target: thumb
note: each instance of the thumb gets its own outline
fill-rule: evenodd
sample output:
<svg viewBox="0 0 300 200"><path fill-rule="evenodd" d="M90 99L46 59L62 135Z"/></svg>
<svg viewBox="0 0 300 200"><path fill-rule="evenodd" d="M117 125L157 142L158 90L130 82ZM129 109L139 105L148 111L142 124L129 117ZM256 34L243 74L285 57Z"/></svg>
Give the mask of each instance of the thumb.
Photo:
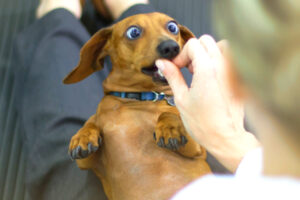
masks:
<svg viewBox="0 0 300 200"><path fill-rule="evenodd" d="M183 97L186 92L187 92L188 88L188 87L182 74L179 68L171 62L167 60L157 60L156 63L155 63L159 70L161 71L168 82L173 92L175 97Z"/></svg>

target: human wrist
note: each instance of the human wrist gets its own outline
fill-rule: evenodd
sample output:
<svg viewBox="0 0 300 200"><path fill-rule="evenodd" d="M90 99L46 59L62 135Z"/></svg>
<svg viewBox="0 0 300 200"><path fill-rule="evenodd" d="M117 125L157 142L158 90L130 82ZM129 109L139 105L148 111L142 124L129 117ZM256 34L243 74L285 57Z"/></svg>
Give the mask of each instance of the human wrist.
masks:
<svg viewBox="0 0 300 200"><path fill-rule="evenodd" d="M36 16L37 18L41 18L42 17L48 13L56 9L63 8L67 10L71 13L78 19L80 18L82 14L82 10L81 5L79 0L41 0L41 1L37 9Z"/></svg>
<svg viewBox="0 0 300 200"><path fill-rule="evenodd" d="M108 0L106 1L106 5L114 19L118 19L122 14L124 12L131 7L138 4L149 4L149 0L139 0L123 1L117 0L111 1L113 0L108 1Z"/></svg>
<svg viewBox="0 0 300 200"><path fill-rule="evenodd" d="M209 152L225 167L230 171L234 173L238 167L241 161L248 152L260 146L260 144L256 138L253 134L246 131L240 130L238 134L237 132L234 136L225 138L217 138L215 142L211 143L210 146L206 147Z"/></svg>

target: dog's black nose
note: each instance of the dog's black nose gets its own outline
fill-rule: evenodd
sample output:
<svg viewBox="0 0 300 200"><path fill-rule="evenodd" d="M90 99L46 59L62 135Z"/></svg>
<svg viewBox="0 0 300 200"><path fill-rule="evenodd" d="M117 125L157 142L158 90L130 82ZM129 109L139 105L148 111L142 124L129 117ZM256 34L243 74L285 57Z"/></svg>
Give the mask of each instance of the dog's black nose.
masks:
<svg viewBox="0 0 300 200"><path fill-rule="evenodd" d="M159 54L162 58L171 59L172 59L178 55L180 50L180 48L178 44L175 41L171 40L167 40L162 42L158 45L157 50Z"/></svg>

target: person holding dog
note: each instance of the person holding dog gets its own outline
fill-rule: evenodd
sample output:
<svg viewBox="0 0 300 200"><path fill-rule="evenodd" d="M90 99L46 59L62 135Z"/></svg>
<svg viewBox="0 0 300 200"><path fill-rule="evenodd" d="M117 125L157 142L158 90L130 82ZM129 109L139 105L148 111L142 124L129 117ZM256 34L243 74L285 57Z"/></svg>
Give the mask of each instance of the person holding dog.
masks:
<svg viewBox="0 0 300 200"><path fill-rule="evenodd" d="M260 0L246 1L219 1L214 3L216 26L220 36L228 39L229 43L222 41L218 43L211 37L206 35L199 38L190 40L181 53L172 62L165 60L158 60L156 64L165 76L173 90L176 104L186 127L190 134L222 163L234 173L238 168L244 172L234 177L208 177L200 179L184 189L176 195L173 199L274 199L282 198L293 199L299 199L300 177L300 150L299 146L300 100L299 80L300 74L300 43L299 39L300 27L298 22L300 18L300 3L296 1L285 2ZM251 123L257 133L263 148L263 169L262 174L252 174L251 170L245 171L239 165L242 158L247 159L247 153L259 145L255 138L243 129L243 103L247 108L247 113ZM179 70L184 66L188 67L193 76L191 87L187 86Z"/></svg>
<svg viewBox="0 0 300 200"><path fill-rule="evenodd" d="M61 82L71 69L77 64L81 47L89 40L91 36L87 29L79 20L83 13L83 9L88 8L88 0L85 1L87 7L83 7L84 1L76 0L41 0L37 9L37 18L30 26L25 28L17 37L15 43L15 66L17 102L17 110L19 114L22 131L20 135L26 150L26 165L25 182L26 200L92 200L107 199L104 193L100 182L92 171L80 170L68 155L68 146L71 137L84 123L95 110L99 101L103 96L101 83L110 71L109 64L105 69L82 84L78 84L74 87L65 85ZM94 20L99 24L98 29L106 25L108 21L119 20L135 14L153 12L153 8L148 4L148 0L108 0L102 1L94 1L105 4L111 15Z"/></svg>

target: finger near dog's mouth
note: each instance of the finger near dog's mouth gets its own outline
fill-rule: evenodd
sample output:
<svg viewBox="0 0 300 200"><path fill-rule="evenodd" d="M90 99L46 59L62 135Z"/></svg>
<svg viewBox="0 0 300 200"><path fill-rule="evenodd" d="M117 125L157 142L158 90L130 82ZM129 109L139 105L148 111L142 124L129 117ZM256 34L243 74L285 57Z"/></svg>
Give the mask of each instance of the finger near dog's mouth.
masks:
<svg viewBox="0 0 300 200"><path fill-rule="evenodd" d="M161 72L154 63L153 65L146 67L142 68L141 71L145 74L149 76L151 76L153 81L156 82L164 84L168 84L167 80L165 78Z"/></svg>

